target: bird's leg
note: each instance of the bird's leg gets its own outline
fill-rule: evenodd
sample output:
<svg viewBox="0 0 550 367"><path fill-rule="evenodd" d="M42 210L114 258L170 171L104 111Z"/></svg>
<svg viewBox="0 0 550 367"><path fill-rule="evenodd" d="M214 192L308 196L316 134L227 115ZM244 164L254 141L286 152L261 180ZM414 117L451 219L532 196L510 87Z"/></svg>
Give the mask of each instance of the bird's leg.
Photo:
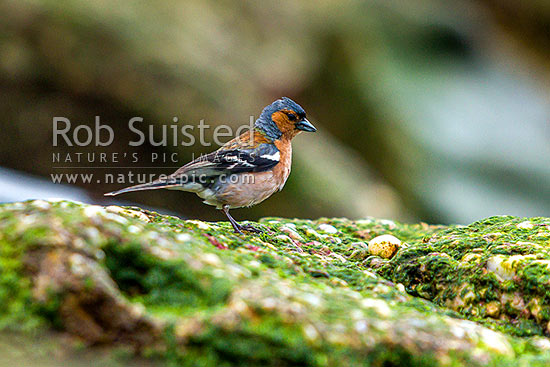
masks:
<svg viewBox="0 0 550 367"><path fill-rule="evenodd" d="M234 229L235 232L241 234L243 234L241 230L241 227L234 219L229 213L229 207L228 205L224 205L222 208L222 210L225 214L229 220Z"/></svg>
<svg viewBox="0 0 550 367"><path fill-rule="evenodd" d="M262 233L263 231L254 227L250 225L240 225L229 213L229 206L225 204L222 208L222 210L225 214L229 220L233 227L235 232L243 235L242 230L243 230L256 233Z"/></svg>

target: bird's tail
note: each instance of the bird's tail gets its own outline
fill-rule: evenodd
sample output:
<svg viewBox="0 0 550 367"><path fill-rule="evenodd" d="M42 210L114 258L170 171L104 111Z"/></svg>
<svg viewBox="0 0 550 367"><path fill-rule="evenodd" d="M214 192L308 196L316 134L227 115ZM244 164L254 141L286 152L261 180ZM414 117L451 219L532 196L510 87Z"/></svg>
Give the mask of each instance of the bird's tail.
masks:
<svg viewBox="0 0 550 367"><path fill-rule="evenodd" d="M128 187L116 191L110 192L103 194L106 196L114 196L125 193L130 192L138 191L151 190L167 188L171 188L179 185L179 183L167 181L155 181L147 183Z"/></svg>

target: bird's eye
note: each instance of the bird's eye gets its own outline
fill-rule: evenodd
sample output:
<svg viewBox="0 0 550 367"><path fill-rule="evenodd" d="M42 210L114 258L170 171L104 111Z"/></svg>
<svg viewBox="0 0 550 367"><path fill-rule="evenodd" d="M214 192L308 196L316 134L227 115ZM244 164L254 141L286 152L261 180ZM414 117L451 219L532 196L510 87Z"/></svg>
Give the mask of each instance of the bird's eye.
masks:
<svg viewBox="0 0 550 367"><path fill-rule="evenodd" d="M287 113L288 119L291 121L295 121L296 119L296 115L295 115L291 113Z"/></svg>

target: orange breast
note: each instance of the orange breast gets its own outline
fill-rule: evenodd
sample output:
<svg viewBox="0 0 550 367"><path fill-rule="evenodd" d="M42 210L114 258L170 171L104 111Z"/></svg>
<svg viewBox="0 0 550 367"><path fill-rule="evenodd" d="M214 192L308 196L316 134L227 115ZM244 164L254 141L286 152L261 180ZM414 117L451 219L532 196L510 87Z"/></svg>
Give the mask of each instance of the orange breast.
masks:
<svg viewBox="0 0 550 367"><path fill-rule="evenodd" d="M277 140L274 142L275 146L279 149L280 153L280 162L274 167L273 172L273 179L275 180L279 190L281 190L289 176L291 171L292 151L290 140L284 138L280 140Z"/></svg>

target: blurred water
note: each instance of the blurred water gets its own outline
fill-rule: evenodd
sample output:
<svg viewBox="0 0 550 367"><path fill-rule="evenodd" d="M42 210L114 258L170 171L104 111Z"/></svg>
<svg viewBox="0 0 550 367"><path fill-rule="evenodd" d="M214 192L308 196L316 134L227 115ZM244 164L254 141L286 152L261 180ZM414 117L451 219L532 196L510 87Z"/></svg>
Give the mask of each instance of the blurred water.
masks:
<svg viewBox="0 0 550 367"><path fill-rule="evenodd" d="M0 203L30 200L36 199L51 200L62 199L92 204L132 206L137 205L145 209L168 215L176 215L182 218L186 218L181 213L177 213L169 210L141 204L137 204L129 201L108 197L99 197L89 193L85 190L75 187L77 186L54 183L47 179L34 176L14 170L0 167Z"/></svg>
<svg viewBox="0 0 550 367"><path fill-rule="evenodd" d="M33 199L45 199L62 198L68 200L87 202L93 202L93 200L85 191L74 186L59 184L55 184L43 178L40 178L13 170L0 167L0 202L8 202L21 201Z"/></svg>

